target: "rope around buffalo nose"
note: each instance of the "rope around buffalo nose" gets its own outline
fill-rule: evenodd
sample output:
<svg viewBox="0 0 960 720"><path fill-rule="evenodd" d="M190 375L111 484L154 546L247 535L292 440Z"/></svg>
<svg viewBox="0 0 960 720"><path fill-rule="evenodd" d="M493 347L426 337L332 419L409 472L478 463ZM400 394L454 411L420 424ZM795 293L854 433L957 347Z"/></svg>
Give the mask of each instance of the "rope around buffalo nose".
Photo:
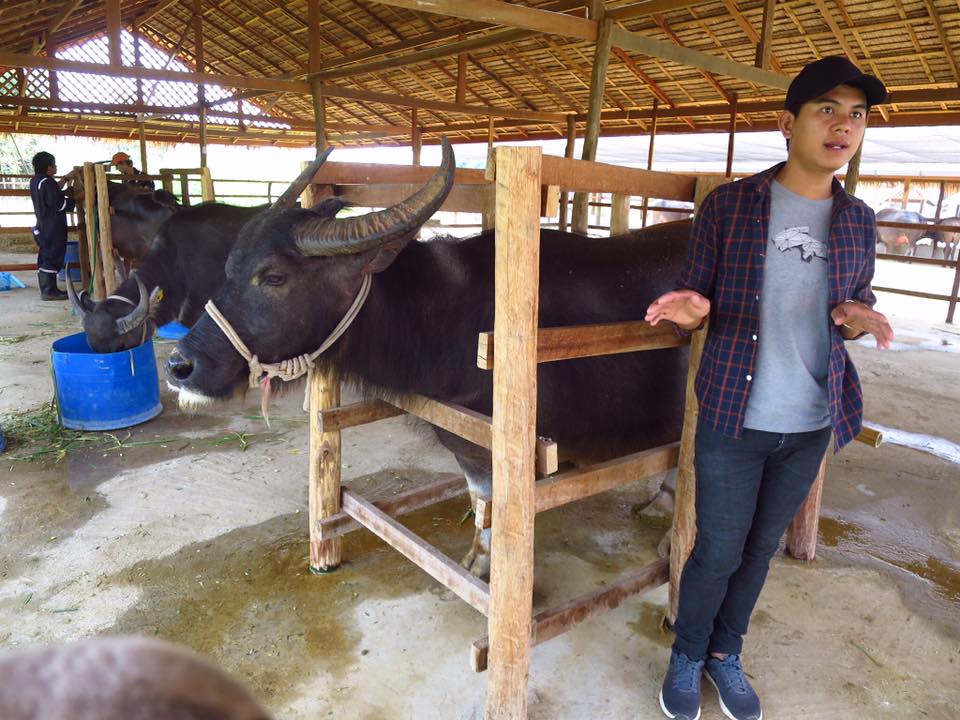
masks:
<svg viewBox="0 0 960 720"><path fill-rule="evenodd" d="M262 389L261 411L266 423L270 427L268 410L271 378L276 377L287 383L306 374L309 378L305 390L303 409L309 411L309 389L316 358L332 346L347 329L358 315L369 293L372 281L372 274L365 273L358 293L345 315L324 341L315 351L276 363L261 363L245 344L211 299L205 305L205 311L218 326L237 351L248 362L249 374L248 386L253 389L259 385Z"/></svg>

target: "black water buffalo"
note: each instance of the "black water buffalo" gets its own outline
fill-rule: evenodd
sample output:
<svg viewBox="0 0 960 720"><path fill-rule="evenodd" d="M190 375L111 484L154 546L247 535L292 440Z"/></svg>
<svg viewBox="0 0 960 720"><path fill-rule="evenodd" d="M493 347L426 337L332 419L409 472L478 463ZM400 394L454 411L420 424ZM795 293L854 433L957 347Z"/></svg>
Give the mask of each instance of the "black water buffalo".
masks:
<svg viewBox="0 0 960 720"><path fill-rule="evenodd" d="M494 236L492 230L467 239L437 238L424 242L411 241L425 221L440 206L452 183L454 164L451 147L444 141L444 161L434 178L415 195L396 206L360 217L329 219L306 209L264 213L245 226L228 259L225 284L214 297L216 305L251 352L264 362L275 362L315 350L352 304L367 275L373 278L366 301L348 329L316 363L338 368L349 382L395 396L409 391L456 403L484 414L492 412L492 373L476 368L477 333L494 328ZM537 432L555 439L567 454L584 459L606 458L678 440L681 428L686 370L685 347L549 363L538 366ZM547 229L541 232L539 323L544 327L641 319L649 302L671 288L684 263L691 221L678 221L607 239L595 239ZM168 382L179 391L182 406L228 397L247 384L249 368L214 321L205 314L181 342L168 361ZM491 463L489 451L438 430L441 442L455 453L474 495L490 493ZM489 535L480 533L463 564L479 576L489 569Z"/></svg>
<svg viewBox="0 0 960 720"><path fill-rule="evenodd" d="M124 278L128 276L131 268L137 266L147 255L154 237L163 223L181 208L173 194L162 190L151 190L126 183L110 182L108 188L111 209L111 237L116 255L123 261Z"/></svg>
<svg viewBox="0 0 960 720"><path fill-rule="evenodd" d="M954 217L941 220L936 224L958 227L956 231L937 231L932 234L935 243L941 243L944 247L944 259L951 260L956 260L960 254L960 217Z"/></svg>
<svg viewBox="0 0 960 720"><path fill-rule="evenodd" d="M68 291L81 317L90 347L96 352L109 353L136 347L152 335L156 327L175 320L189 327L193 326L203 312L204 305L224 283L226 260L242 226L255 215L263 211L264 207L238 207L214 202L180 209L159 226L152 244L136 273L124 281L108 299L97 304L84 292L78 296L68 280ZM297 197L293 190L301 184L299 179L276 202L274 207L290 207ZM334 216L343 206L338 199L327 199L317 211ZM315 173L326 154L304 171L302 177Z"/></svg>

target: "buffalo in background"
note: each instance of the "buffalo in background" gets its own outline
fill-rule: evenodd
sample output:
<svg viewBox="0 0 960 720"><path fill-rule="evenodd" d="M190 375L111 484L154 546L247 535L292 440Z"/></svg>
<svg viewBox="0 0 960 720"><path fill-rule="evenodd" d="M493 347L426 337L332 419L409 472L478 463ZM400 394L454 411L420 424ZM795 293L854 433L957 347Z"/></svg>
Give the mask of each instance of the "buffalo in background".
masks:
<svg viewBox="0 0 960 720"><path fill-rule="evenodd" d="M877 225L877 243L884 246L877 250L900 255L914 256L918 255L918 242L926 238L932 242L931 258L949 259L956 254L957 240L957 233L945 233L941 231L932 231L921 228L904 228L884 227ZM899 209L885 208L875 213L877 221L912 223L925 224L933 221L916 212ZM939 220L937 224L960 224L960 219Z"/></svg>

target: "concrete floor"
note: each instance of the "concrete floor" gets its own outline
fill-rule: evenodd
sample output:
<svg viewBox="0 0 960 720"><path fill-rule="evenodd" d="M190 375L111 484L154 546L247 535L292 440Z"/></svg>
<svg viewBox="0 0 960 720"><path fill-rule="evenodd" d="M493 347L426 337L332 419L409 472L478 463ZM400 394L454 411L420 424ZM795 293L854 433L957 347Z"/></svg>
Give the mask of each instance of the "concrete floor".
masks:
<svg viewBox="0 0 960 720"><path fill-rule="evenodd" d="M486 678L469 670L469 643L486 633L484 618L364 530L346 537L342 570L322 577L307 573L306 485L307 429L299 389L275 403L270 430L257 417L259 396L189 417L178 412L173 397L163 390L164 414L105 443L69 453L60 462L24 463L16 446L0 457L0 650L122 632L155 635L194 647L243 680L279 718L464 719L482 717ZM819 560L809 565L777 557L748 634L745 663L763 700L767 718L953 718L960 695L960 466L931 454L890 444L875 450L857 443L829 462ZM625 602L622 606L534 649L529 688L531 719L660 718L656 697L672 637L659 629L667 594L661 589ZM654 560L662 529L643 522L638 511L654 492L651 483L638 484L541 515L537 522L536 607L547 608ZM864 343L850 348L864 379L870 421L959 443L960 336L894 314L900 351L881 354ZM35 277L21 273L30 289L0 293L0 414L35 408L52 397L48 358L51 341L79 329L65 304L38 302ZM344 477L367 497L385 496L459 471L453 461L422 428L398 418L344 432ZM472 535L464 496L411 515L405 523L457 559L467 551ZM722 718L713 689L704 689L704 720ZM23 255L0 254L0 261L25 261ZM158 345L161 360L172 346Z"/></svg>

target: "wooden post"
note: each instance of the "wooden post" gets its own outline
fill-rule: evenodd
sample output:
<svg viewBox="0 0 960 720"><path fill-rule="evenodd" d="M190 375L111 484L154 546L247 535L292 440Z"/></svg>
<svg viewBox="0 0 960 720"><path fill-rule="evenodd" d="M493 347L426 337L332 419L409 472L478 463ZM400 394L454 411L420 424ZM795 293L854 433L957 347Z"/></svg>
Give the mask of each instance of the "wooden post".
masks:
<svg viewBox="0 0 960 720"><path fill-rule="evenodd" d="M82 288L90 288L91 273L90 254L90 242L87 235L85 205L87 186L84 184L84 196L77 204L76 209L78 244L78 252L80 263ZM82 179L83 168L79 166L74 166L73 171Z"/></svg>
<svg viewBox="0 0 960 720"><path fill-rule="evenodd" d="M165 191L172 194L173 192L173 180L172 171L168 169L161 169L160 171L162 188Z"/></svg>
<svg viewBox="0 0 960 720"><path fill-rule="evenodd" d="M954 320L955 311L957 304L958 293L960 293L960 255L959 253L956 262L955 274L952 287L950 299L948 305L948 312L946 318L946 323L953 324Z"/></svg>
<svg viewBox="0 0 960 720"><path fill-rule="evenodd" d="M56 57L57 44L55 31L50 31L45 34L44 41L45 51L48 57L52 58ZM53 100L59 100L58 76L56 71L50 69L49 74L49 84L50 98Z"/></svg>
<svg viewBox="0 0 960 720"><path fill-rule="evenodd" d="M191 201L189 189L189 181L188 174L182 170L179 174L180 180L181 204L185 207L191 206Z"/></svg>
<svg viewBox="0 0 960 720"><path fill-rule="evenodd" d="M488 118L487 136L488 152L493 149L494 139L494 119L492 116Z"/></svg>
<svg viewBox="0 0 960 720"><path fill-rule="evenodd" d="M84 221L88 243L89 261L93 276L93 283L91 292L95 301L100 302L106 298L102 264L98 259L99 255L99 245L97 236L95 206L97 194L96 177L93 163L85 162L83 168L84 197L83 201Z"/></svg>
<svg viewBox="0 0 960 720"><path fill-rule="evenodd" d="M822 494L827 462L830 450L828 450L822 461L815 480L806 498L788 528L786 536L786 550L793 558L810 562L814 561L816 556L817 538Z"/></svg>
<svg viewBox="0 0 960 720"><path fill-rule="evenodd" d="M208 167L205 166L200 169L201 191L202 202L211 202L215 201L215 196L213 183L210 171Z"/></svg>
<svg viewBox="0 0 960 720"><path fill-rule="evenodd" d="M670 550L670 566L668 619L672 623L676 622L679 600L679 587L683 569L695 543L696 533L696 518L695 437L699 410L694 389L696 375L699 368L707 332L707 326L693 334L691 340L683 426L682 431L674 514L671 533Z"/></svg>
<svg viewBox="0 0 960 720"><path fill-rule="evenodd" d="M737 110L738 102L738 97L737 93L731 93L730 112L728 147L725 176L729 179L732 175L732 167L734 151L734 145L736 129Z"/></svg>
<svg viewBox="0 0 960 720"><path fill-rule="evenodd" d="M653 101L651 124L649 139L647 165L647 170L652 170L654 147L656 137L658 120L659 99L655 97ZM649 204L649 197L644 195L642 210L642 214L641 227L646 227Z"/></svg>
<svg viewBox="0 0 960 720"><path fill-rule="evenodd" d="M611 209L610 235L614 236L623 234L629 231L629 222L630 204L631 196L623 193L616 193L612 194Z"/></svg>
<svg viewBox="0 0 960 720"><path fill-rule="evenodd" d="M466 53L459 53L457 57L458 64L456 93L454 101L458 104L465 104L466 79L466 67L467 57ZM460 33L459 38L462 42L464 35Z"/></svg>
<svg viewBox="0 0 960 720"><path fill-rule="evenodd" d="M481 226L483 230L493 229L495 222L495 197L496 193L492 191L484 195L483 206L481 212ZM491 115L488 119L488 167L492 167L493 160L494 124L494 119Z"/></svg>
<svg viewBox="0 0 960 720"><path fill-rule="evenodd" d="M316 153L320 154L327 146L327 138L325 130L325 99L323 93L322 81L313 74L321 71L322 63L320 52L322 44L319 28L320 19L319 0L308 0L308 77L310 82L312 102L314 112Z"/></svg>
<svg viewBox="0 0 960 720"><path fill-rule="evenodd" d="M494 370L492 447L493 469L493 500L489 629L491 666L486 703L486 717L490 720L524 720L527 716L527 681L529 676L532 623L535 499L536 391L539 261L539 212L542 153L539 148L509 147L495 149L496 188L495 339L498 354L507 361L497 363Z"/></svg>
<svg viewBox="0 0 960 720"><path fill-rule="evenodd" d="M411 129L412 151L412 165L419 167L421 164L421 151L422 147L420 127L418 121L418 109L415 107L411 109Z"/></svg>
<svg viewBox="0 0 960 720"><path fill-rule="evenodd" d="M942 180L939 184L939 195L934 217L935 224L941 220L942 207L946 189L946 183Z"/></svg>
<svg viewBox="0 0 960 720"><path fill-rule="evenodd" d="M145 128L143 122L138 122L139 147L140 151L141 172L148 173L148 166L147 151L145 135Z"/></svg>
<svg viewBox="0 0 960 720"><path fill-rule="evenodd" d="M97 201L97 215L98 221L100 257L102 265L105 296L113 294L117 285L111 229L109 196L105 165L101 164L96 164L94 169Z"/></svg>
<svg viewBox="0 0 960 720"><path fill-rule="evenodd" d="M574 153L576 136L575 123L575 116L572 114L567 114L567 126L566 143L564 156L567 158L574 158ZM568 226L568 218L570 217L569 198L569 192L565 191L561 192L559 200L559 208L558 229L561 231L566 231Z"/></svg>
<svg viewBox="0 0 960 720"><path fill-rule="evenodd" d="M852 157L848 164L844 181L844 187L846 192L851 195L855 195L858 183L861 158L863 147L862 141L856 152Z"/></svg>
<svg viewBox="0 0 960 720"><path fill-rule="evenodd" d="M911 180L909 177L904 180L903 187L901 205L901 209L908 210L909 195L911 187Z"/></svg>
<svg viewBox="0 0 960 720"><path fill-rule="evenodd" d="M771 63L772 38L775 19L775 10L776 0L765 0L762 21L762 28L760 33L756 50L755 61L755 66L764 69L770 69Z"/></svg>
<svg viewBox="0 0 960 720"><path fill-rule="evenodd" d="M206 71L203 46L202 0L193 0L194 39L196 72L202 73ZM204 83L200 82L196 85L198 90L200 167L203 168L207 166L207 112Z"/></svg>
<svg viewBox="0 0 960 720"><path fill-rule="evenodd" d="M109 62L112 69L119 69L122 65L121 42L121 21L120 0L106 0L106 25L108 40Z"/></svg>
<svg viewBox="0 0 960 720"><path fill-rule="evenodd" d="M336 570L341 562L341 537L320 540L318 521L336 515L340 510L341 458L341 430L322 431L321 411L340 406L340 380L335 371L327 372L315 370L310 379L310 403L309 510L310 551L310 571L320 573Z"/></svg>
<svg viewBox="0 0 960 720"><path fill-rule="evenodd" d="M594 58L591 81L588 118L582 153L582 160L595 160L600 126L600 120L603 103L603 92L611 45L611 36L613 21L602 18L597 18L600 23ZM574 232L586 234L588 225L588 193L577 191L574 195L573 222L572 227Z"/></svg>

